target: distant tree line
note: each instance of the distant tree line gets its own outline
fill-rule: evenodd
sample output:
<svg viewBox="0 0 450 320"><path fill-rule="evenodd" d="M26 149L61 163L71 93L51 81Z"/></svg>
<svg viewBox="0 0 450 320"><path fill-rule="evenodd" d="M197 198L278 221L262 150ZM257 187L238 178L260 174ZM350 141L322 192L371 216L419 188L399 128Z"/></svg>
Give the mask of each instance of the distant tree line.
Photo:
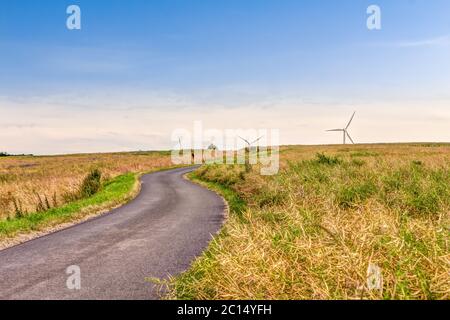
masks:
<svg viewBox="0 0 450 320"><path fill-rule="evenodd" d="M10 154L6 152L0 152L0 157L18 156L33 156L33 154Z"/></svg>

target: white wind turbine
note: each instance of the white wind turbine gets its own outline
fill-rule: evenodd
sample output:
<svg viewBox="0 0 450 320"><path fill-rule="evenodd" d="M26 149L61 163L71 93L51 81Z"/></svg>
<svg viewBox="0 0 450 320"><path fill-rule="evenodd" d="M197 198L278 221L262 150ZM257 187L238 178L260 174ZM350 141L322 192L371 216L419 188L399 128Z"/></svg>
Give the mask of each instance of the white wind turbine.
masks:
<svg viewBox="0 0 450 320"><path fill-rule="evenodd" d="M349 128L351 124L356 112L354 112L350 120L345 128L339 129L335 129L327 130L327 132L342 132L343 134L343 143L345 146L346 142L346 138L348 137L352 143L353 144L355 144L353 140L349 134L348 132L348 128Z"/></svg>
<svg viewBox="0 0 450 320"><path fill-rule="evenodd" d="M182 138L180 137L178 137L179 150L181 151L182 149Z"/></svg>
<svg viewBox="0 0 450 320"><path fill-rule="evenodd" d="M240 139L244 141L247 145L248 150L250 150L252 145L257 142L261 140L264 136L261 136L257 139L252 142L248 141L248 140L243 138L240 136L238 136Z"/></svg>
<svg viewBox="0 0 450 320"><path fill-rule="evenodd" d="M237 136L246 143L247 147L245 147L245 168L246 172L249 172L251 170L250 159L250 153L252 145L260 141L264 136L261 136L257 139L251 142L248 140L240 136ZM259 146L256 147L257 154L259 154Z"/></svg>

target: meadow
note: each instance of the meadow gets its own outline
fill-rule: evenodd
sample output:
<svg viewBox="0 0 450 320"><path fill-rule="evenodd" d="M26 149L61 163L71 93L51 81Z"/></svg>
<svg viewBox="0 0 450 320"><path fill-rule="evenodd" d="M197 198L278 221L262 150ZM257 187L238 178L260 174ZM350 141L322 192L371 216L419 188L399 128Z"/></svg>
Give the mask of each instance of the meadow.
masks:
<svg viewBox="0 0 450 320"><path fill-rule="evenodd" d="M130 153L88 154L52 156L8 156L0 157L0 221L30 215L51 209L57 208L89 195L80 194L80 188L88 175L94 170L98 170L100 174L101 184L128 173L136 173L152 171L158 169L171 166L170 152L135 152Z"/></svg>
<svg viewBox="0 0 450 320"><path fill-rule="evenodd" d="M261 176L258 165L204 165L190 175L191 179L222 194L229 204L229 215L223 229L187 272L161 284L170 286L170 298L195 299L450 299L450 254L449 250L450 220L450 144L348 145L346 146L285 146L280 148L280 172L272 176ZM0 156L0 239L75 220L85 215L85 208L107 209L128 201L135 191L138 174L171 167L170 152L136 152L132 153L91 154L55 156ZM381 277L374 279L371 271L379 270Z"/></svg>
<svg viewBox="0 0 450 320"><path fill-rule="evenodd" d="M198 299L450 299L450 254L449 250L450 212L450 144L401 144L395 145L314 146L288 146L280 148L281 168L278 175L262 177L256 166L247 171L243 165L206 165L191 175L192 179L221 193L227 200L230 206L229 218L220 234L210 245L207 251L194 264L190 270L171 281L171 298Z"/></svg>

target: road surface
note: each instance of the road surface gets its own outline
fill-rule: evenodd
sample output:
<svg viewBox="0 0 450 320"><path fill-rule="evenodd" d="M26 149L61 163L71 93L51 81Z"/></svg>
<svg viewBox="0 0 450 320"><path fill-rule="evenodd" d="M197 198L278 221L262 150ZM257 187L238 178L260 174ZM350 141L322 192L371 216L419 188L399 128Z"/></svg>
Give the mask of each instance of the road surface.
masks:
<svg viewBox="0 0 450 320"><path fill-rule="evenodd" d="M149 277L165 278L169 275L175 275L187 269L195 258L206 248L212 237L220 228L224 219L225 205L222 199L214 193L199 186L183 178L184 174L196 168L182 168L149 174L142 177L142 189L137 198L125 205L106 214L52 234L0 251L0 299L158 299L161 295L156 286L148 281Z"/></svg>

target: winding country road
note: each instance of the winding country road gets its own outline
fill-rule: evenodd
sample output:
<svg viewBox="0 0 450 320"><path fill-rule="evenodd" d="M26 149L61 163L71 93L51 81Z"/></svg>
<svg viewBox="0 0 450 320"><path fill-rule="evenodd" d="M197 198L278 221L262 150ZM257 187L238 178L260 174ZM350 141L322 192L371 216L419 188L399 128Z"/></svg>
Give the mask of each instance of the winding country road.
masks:
<svg viewBox="0 0 450 320"><path fill-rule="evenodd" d="M225 205L222 199L214 193L184 179L183 175L196 168L182 168L149 174L142 177L142 189L137 198L125 205L106 214L52 234L0 251L0 299L158 299L160 294L155 286L145 279L149 277L165 278L169 275L175 275L187 269L195 258L205 249L212 237L220 228L224 219ZM80 267L81 289L68 289L66 282L69 276L66 272L68 267L74 265Z"/></svg>

